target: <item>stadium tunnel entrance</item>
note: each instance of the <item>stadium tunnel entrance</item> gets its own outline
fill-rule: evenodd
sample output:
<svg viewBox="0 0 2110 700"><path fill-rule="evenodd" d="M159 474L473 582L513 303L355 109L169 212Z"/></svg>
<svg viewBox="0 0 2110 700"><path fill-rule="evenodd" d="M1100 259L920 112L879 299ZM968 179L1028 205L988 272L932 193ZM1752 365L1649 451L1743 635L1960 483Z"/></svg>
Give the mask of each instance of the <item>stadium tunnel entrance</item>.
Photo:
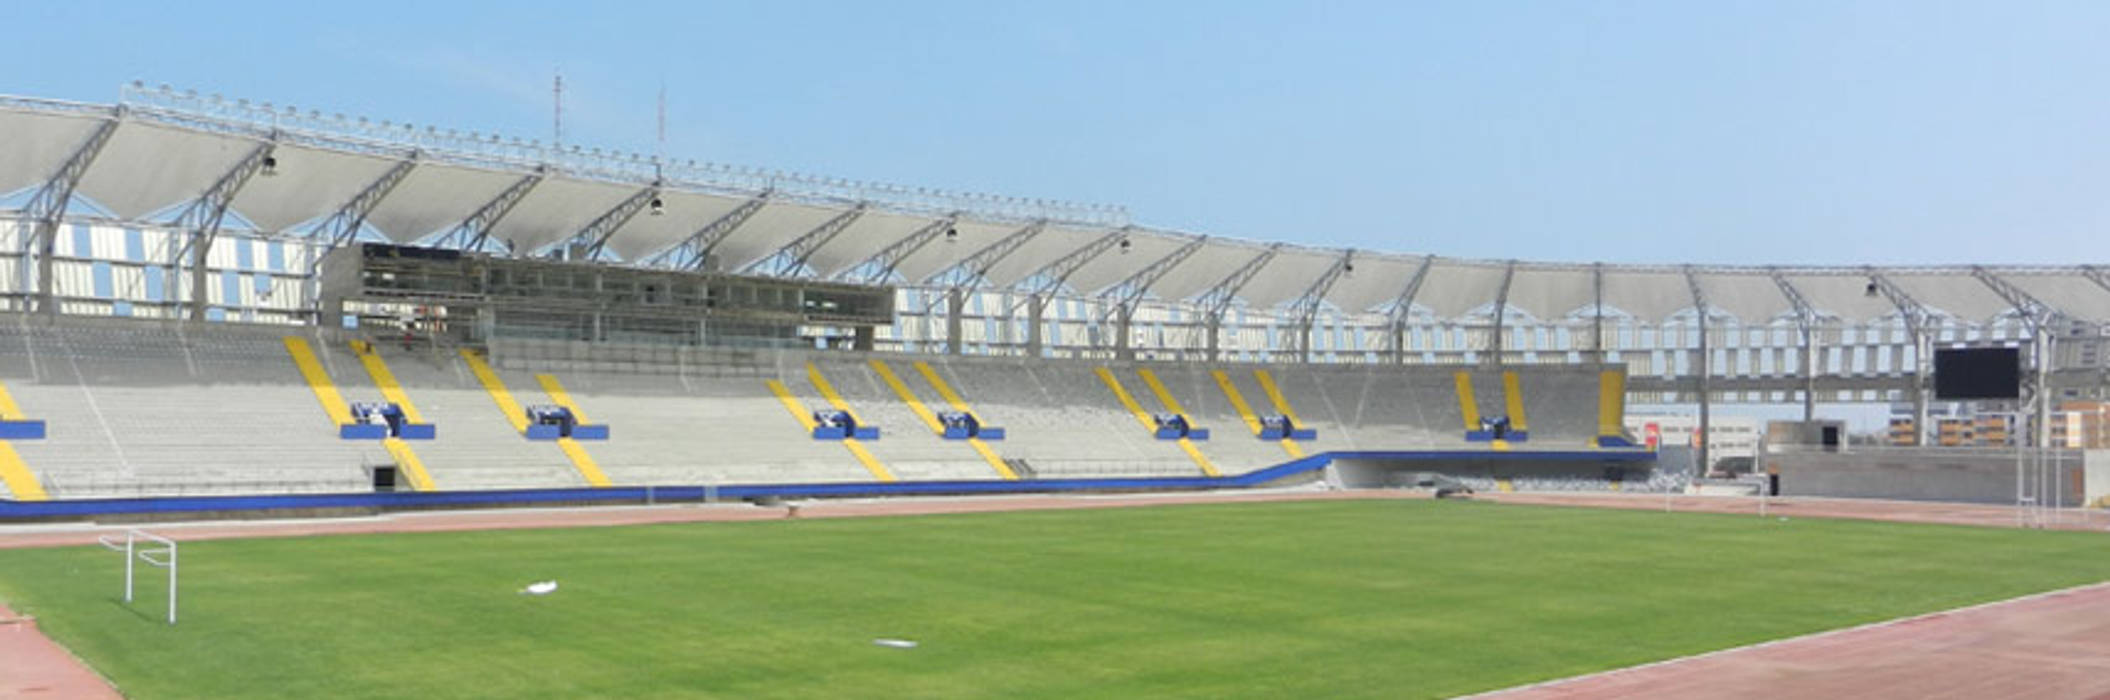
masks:
<svg viewBox="0 0 2110 700"><path fill-rule="evenodd" d="M1629 484L1646 484L1657 469L1656 453L1645 451L1504 452L1423 451L1419 452L1359 453L1335 455L1330 466L1332 479L1342 488L1425 488L1462 485L1478 490L1506 489L1514 486L1540 490L1614 490Z"/></svg>

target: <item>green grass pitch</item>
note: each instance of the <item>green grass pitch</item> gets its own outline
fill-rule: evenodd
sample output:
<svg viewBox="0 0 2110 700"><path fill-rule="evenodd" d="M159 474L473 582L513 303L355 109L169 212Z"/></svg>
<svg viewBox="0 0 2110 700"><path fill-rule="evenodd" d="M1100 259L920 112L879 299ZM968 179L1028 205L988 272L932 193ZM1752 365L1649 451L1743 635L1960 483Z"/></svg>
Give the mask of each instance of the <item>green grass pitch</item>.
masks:
<svg viewBox="0 0 2110 700"><path fill-rule="evenodd" d="M193 542L183 545L182 624L164 627L155 584L129 609L119 604L120 556L97 548L0 551L0 595L135 697L542 697L1319 696L1416 697L1481 691L2110 579L2100 534L1419 501L1370 501L1199 505L1097 510ZM543 578L562 584L551 597L518 596L516 589ZM918 640L915 650L875 647L877 637Z"/></svg>

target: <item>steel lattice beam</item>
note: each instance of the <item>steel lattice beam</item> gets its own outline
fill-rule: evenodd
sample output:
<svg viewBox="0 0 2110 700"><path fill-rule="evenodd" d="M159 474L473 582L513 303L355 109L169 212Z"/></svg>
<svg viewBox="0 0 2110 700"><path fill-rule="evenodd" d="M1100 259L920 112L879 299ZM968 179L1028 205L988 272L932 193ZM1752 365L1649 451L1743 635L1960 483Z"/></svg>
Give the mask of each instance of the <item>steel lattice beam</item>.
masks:
<svg viewBox="0 0 2110 700"><path fill-rule="evenodd" d="M1406 350L1405 333L1412 306L1437 256L1427 255L1395 299L1387 313L1387 329L1388 341L1392 343L1395 362L1403 363Z"/></svg>
<svg viewBox="0 0 2110 700"><path fill-rule="evenodd" d="M548 175L545 168L538 168L535 172L520 178L469 215L459 224L438 238L435 245L473 252L483 251L496 225Z"/></svg>
<svg viewBox="0 0 2110 700"><path fill-rule="evenodd" d="M124 118L124 108L118 107L110 119L99 124L36 192L25 206L23 214L30 222L33 230L21 240L25 254L20 258L23 288L26 294L30 259L34 256L37 303L37 311L49 314L57 314L53 260L57 231L74 191L80 181Z"/></svg>
<svg viewBox="0 0 2110 700"><path fill-rule="evenodd" d="M321 242L322 248L314 254L317 262L310 265L311 271L322 257L330 251L348 244L356 237L370 212L377 207L394 188L403 181L418 163L419 156L414 152L409 158L397 163L351 198L312 232L309 236Z"/></svg>
<svg viewBox="0 0 2110 700"><path fill-rule="evenodd" d="M845 269L835 277L839 281L854 282L868 284L882 284L888 281L900 263L948 231L953 231L962 213L954 212L948 216L938 219L895 241L855 265Z"/></svg>
<svg viewBox="0 0 2110 700"><path fill-rule="evenodd" d="M662 183L656 182L639 190L595 218L571 236L544 245L529 253L528 257L547 257L576 260L602 260L607 243L619 229L638 214L660 200Z"/></svg>
<svg viewBox="0 0 2110 700"><path fill-rule="evenodd" d="M1493 332L1490 342L1490 355L1487 363L1499 366L1504 364L1503 354L1505 350L1504 330L1506 323L1507 300L1515 274L1517 263L1514 259L1505 266L1503 275L1493 307Z"/></svg>
<svg viewBox="0 0 2110 700"><path fill-rule="evenodd" d="M1239 293L1262 269L1278 255L1283 244L1277 243L1269 246L1263 251L1247 261L1201 295L1197 302L1203 316L1205 339L1204 347L1208 360L1213 361L1217 359L1222 320Z"/></svg>
<svg viewBox="0 0 2110 700"><path fill-rule="evenodd" d="M869 203L861 202L851 208L829 219L768 255L750 262L741 268L743 272L752 273L759 271L774 259L778 265L770 274L777 276L791 276L806 266L811 256L846 230L868 211Z"/></svg>
<svg viewBox="0 0 2110 700"><path fill-rule="evenodd" d="M1110 297L1115 300L1106 307L1100 319L1102 323L1110 316L1118 314L1124 319L1132 315L1135 307L1146 296L1153 285L1199 250L1209 239L1205 236L1197 236L1171 252L1138 270L1123 280L1103 290L1099 295L1102 299Z"/></svg>
<svg viewBox="0 0 2110 700"><path fill-rule="evenodd" d="M1294 320L1292 339L1296 355L1301 361L1310 362L1311 344L1311 334L1317 315L1325 297L1341 276L1353 270L1354 249L1348 249L1297 298L1292 302L1290 313Z"/></svg>
<svg viewBox="0 0 2110 700"><path fill-rule="evenodd" d="M1819 313L1817 309L1787 278L1777 267L1769 270L1770 275L1778 288L1794 309L1802 341L1800 351L1803 368L1804 421L1815 420L1815 363L1816 325ZM1925 425L1918 425L1918 429L1924 431Z"/></svg>
<svg viewBox="0 0 2110 700"><path fill-rule="evenodd" d="M2057 310L1981 266L1972 266L1971 271L1972 275L1992 290L2024 317L2025 322L2033 334L2049 330L2054 316L2059 315Z"/></svg>
<svg viewBox="0 0 2110 700"><path fill-rule="evenodd" d="M702 270L709 262L710 255L717 246L757 213L775 196L775 190L764 190L739 205L734 209L706 224L680 242L644 257L640 261L644 266L690 271Z"/></svg>
<svg viewBox="0 0 2110 700"><path fill-rule="evenodd" d="M2107 292L2110 292L2110 274L2095 265L2084 265L2080 267L2080 271L2085 277L2093 282Z"/></svg>
<svg viewBox="0 0 2110 700"><path fill-rule="evenodd" d="M1925 324L1935 315L1908 293L1872 267L1864 267L1871 284L1876 286L1880 293L1897 308L1907 327L1907 332L1915 337L1921 337L1925 329Z"/></svg>
<svg viewBox="0 0 2110 700"><path fill-rule="evenodd" d="M186 253L191 256L191 320L205 320L208 303L207 277L209 254L227 210L241 189L271 158L276 146L275 140L266 140L258 145L180 213L176 220L176 227L188 233L179 237L167 262L171 274L181 267ZM236 300L223 300L230 305Z"/></svg>
<svg viewBox="0 0 2110 700"><path fill-rule="evenodd" d="M1125 242L1134 228L1125 226L1108 232L1088 243L1057 258L1022 279L1027 296L1035 298L1055 293L1078 270L1099 256Z"/></svg>
<svg viewBox="0 0 2110 700"><path fill-rule="evenodd" d="M936 284L957 289L969 289L980 285L993 267L1046 229L1048 222L1044 219L1029 224L978 250L954 264L926 277L924 284Z"/></svg>

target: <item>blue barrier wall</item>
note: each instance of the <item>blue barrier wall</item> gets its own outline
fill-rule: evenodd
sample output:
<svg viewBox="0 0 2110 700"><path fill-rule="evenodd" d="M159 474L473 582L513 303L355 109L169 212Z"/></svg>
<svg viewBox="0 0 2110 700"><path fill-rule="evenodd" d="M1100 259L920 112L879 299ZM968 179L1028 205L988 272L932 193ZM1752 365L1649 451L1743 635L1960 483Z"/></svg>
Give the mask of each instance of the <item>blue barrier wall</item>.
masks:
<svg viewBox="0 0 2110 700"><path fill-rule="evenodd" d="M1337 459L1442 460L1526 459L1536 461L1615 462L1653 462L1656 454L1647 451L1495 452L1479 450L1450 451L1346 451L1321 453L1236 476L1101 478L1010 481L999 480L769 484L736 484L712 487L712 496L720 500L798 497L840 497L1213 489L1255 487L1291 476L1321 470ZM352 508L406 509L592 502L596 501L661 502L703 501L707 496L705 487L692 485L517 490L172 497L37 501L0 500L0 521L128 514Z"/></svg>

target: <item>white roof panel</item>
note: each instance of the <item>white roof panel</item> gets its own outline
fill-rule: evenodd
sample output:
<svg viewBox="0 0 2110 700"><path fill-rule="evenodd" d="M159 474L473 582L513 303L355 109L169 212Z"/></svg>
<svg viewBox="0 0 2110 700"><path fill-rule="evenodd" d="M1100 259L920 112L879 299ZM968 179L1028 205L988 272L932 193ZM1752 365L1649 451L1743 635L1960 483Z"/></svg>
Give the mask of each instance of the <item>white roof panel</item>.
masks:
<svg viewBox="0 0 2110 700"><path fill-rule="evenodd" d="M117 216L130 219L200 196L260 144L254 140L125 121L117 129L82 179L77 191L108 207Z"/></svg>
<svg viewBox="0 0 2110 700"><path fill-rule="evenodd" d="M1432 266L1413 303L1428 309L1440 319L1456 319L1495 300L1502 282L1505 265L1498 263L1482 263L1439 259Z"/></svg>
<svg viewBox="0 0 2110 700"><path fill-rule="evenodd" d="M1233 271L1266 250L1260 246L1233 242L1213 241L1205 244L1186 260L1163 277L1150 289L1147 296L1167 300L1181 300L1200 294L1221 281Z"/></svg>
<svg viewBox="0 0 2110 700"><path fill-rule="evenodd" d="M509 241L517 253L526 253L546 244L572 236L587 224L627 198L640 188L635 187L565 179L550 179L541 183L514 207L497 225L491 233L493 238Z"/></svg>
<svg viewBox="0 0 2110 700"><path fill-rule="evenodd" d="M1806 273L1785 275L1790 284L1798 290L1820 314L1834 316L1849 322L1861 322L1896 314L1897 308L1880 294L1872 296L1867 294L1868 276L1862 271L1841 270L1835 273Z"/></svg>
<svg viewBox="0 0 2110 700"><path fill-rule="evenodd" d="M2110 291L2081 274L2053 274L1998 271L1996 275L2026 292L2038 300L2069 316L2098 323L2110 322Z"/></svg>
<svg viewBox="0 0 2110 700"><path fill-rule="evenodd" d="M1107 234L1105 230L1096 231L1056 226L1049 226L992 267L987 277L990 285L999 288L1007 287L1022 281L1045 266ZM1112 250L1104 254L1113 254Z"/></svg>
<svg viewBox="0 0 2110 700"><path fill-rule="evenodd" d="M430 164L419 164L368 214L367 223L398 243L412 241L439 230L454 227L523 176L516 174Z"/></svg>
<svg viewBox="0 0 2110 700"><path fill-rule="evenodd" d="M1983 322L2014 308L1984 283L1974 277L1937 273L1885 272L1884 277L1894 283L1922 305L1969 322Z"/></svg>
<svg viewBox="0 0 2110 700"><path fill-rule="evenodd" d="M230 206L264 232L278 232L294 225L332 213L386 172L396 163L384 159L281 145L273 151L276 175L251 177Z"/></svg>
<svg viewBox="0 0 2110 700"><path fill-rule="evenodd" d="M957 236L949 240L942 236L921 248L897 264L896 272L912 283L919 283L976 251L1018 230L1022 226L1010 224L993 224L962 219L954 226Z"/></svg>
<svg viewBox="0 0 2110 700"><path fill-rule="evenodd" d="M1684 273L1677 271L1643 271L1608 268L1604 277L1604 302L1607 307L1621 310L1647 323L1659 323L1676 313L1694 307L1691 289Z"/></svg>
<svg viewBox="0 0 2110 700"><path fill-rule="evenodd" d="M610 240L607 248L622 260L636 260L678 243L739 206L746 199L676 191L664 191L660 196L665 209L661 215L652 215L649 210L632 217Z"/></svg>
<svg viewBox="0 0 2110 700"><path fill-rule="evenodd" d="M1507 299L1509 306L1542 321L1557 321L1580 309L1594 303L1594 272L1588 269L1518 265Z"/></svg>
<svg viewBox="0 0 2110 700"><path fill-rule="evenodd" d="M0 194L41 184L52 176L104 120L81 115L8 111L0 110L0 147Z"/></svg>
<svg viewBox="0 0 2110 700"><path fill-rule="evenodd" d="M1328 295L1327 301L1347 313L1366 312L1389 304L1396 299L1425 259L1394 256L1368 255L1359 253L1353 262L1354 271L1338 280Z"/></svg>
<svg viewBox="0 0 2110 700"><path fill-rule="evenodd" d="M1142 268L1162 258L1188 243L1190 239L1180 238L1154 233L1142 232L1129 235L1130 247L1124 252L1118 248L1094 259L1072 274L1068 282L1070 287L1084 294L1095 294L1122 281Z"/></svg>
<svg viewBox="0 0 2110 700"><path fill-rule="evenodd" d="M1253 309L1271 308L1296 299L1305 293L1340 257L1340 253L1328 251L1284 250L1257 272L1253 279L1237 295Z"/></svg>
<svg viewBox="0 0 2110 700"><path fill-rule="evenodd" d="M737 272L746 266L772 254L786 244L846 210L779 202L771 202L763 207L743 225L718 244L713 253L715 269Z"/></svg>
<svg viewBox="0 0 2110 700"><path fill-rule="evenodd" d="M897 241L932 223L935 219L897 215L878 212L868 212L848 230L809 257L809 264L821 277L830 279L855 266Z"/></svg>
<svg viewBox="0 0 2110 700"><path fill-rule="evenodd" d="M1744 325L1764 325L1783 314L1792 313L1793 306L1770 275L1760 270L1747 273L1710 272L1698 275L1699 284L1711 308L1734 316Z"/></svg>

